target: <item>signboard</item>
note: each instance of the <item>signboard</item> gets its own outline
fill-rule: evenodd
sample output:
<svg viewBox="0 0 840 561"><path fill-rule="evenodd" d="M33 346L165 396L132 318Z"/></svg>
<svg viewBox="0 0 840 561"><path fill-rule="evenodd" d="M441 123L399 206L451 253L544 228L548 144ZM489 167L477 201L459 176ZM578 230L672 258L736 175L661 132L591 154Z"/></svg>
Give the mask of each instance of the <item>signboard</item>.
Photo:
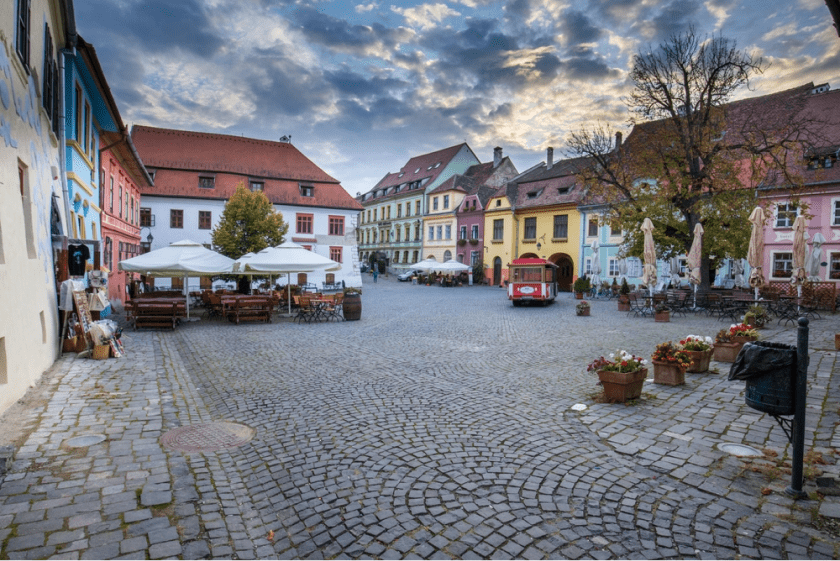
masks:
<svg viewBox="0 0 840 561"><path fill-rule="evenodd" d="M87 294L82 291L74 291L73 294L74 301L79 318L81 324L84 332L88 333L93 320L89 308Z"/></svg>

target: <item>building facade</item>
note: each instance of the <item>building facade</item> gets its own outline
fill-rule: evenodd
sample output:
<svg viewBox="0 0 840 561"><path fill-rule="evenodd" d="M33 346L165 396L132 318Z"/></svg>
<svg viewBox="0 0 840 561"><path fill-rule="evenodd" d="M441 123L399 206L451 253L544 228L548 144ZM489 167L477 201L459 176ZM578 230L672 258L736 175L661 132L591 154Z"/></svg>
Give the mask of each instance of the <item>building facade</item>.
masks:
<svg viewBox="0 0 840 561"><path fill-rule="evenodd" d="M471 166L480 163L466 143L411 158L398 172L386 174L369 192L356 196L364 210L359 216L359 247L361 259L367 261L373 257L378 260L385 261L388 266L399 266L414 263L424 258L424 217L429 211L428 193L456 174L463 173Z"/></svg>
<svg viewBox="0 0 840 561"><path fill-rule="evenodd" d="M20 398L54 361L59 351L59 317L57 306L55 263L68 227L62 158L64 120L61 71L59 60L61 50L68 47L74 34L72 27L72 3L60 0L13 0L0 3L0 160L0 278L0 304L5 320L0 322L0 414Z"/></svg>
<svg viewBox="0 0 840 561"><path fill-rule="evenodd" d="M324 172L289 142L276 142L225 135L135 126L130 136L154 183L151 187L141 187L140 234L141 244L153 250L187 238L210 247L212 232L219 222L226 203L239 184L264 193L289 226L286 238L312 251L342 264L342 269L334 273L319 272L300 275L291 279L292 284L301 283L345 282L346 286L361 286L356 239L356 221L362 206L345 191L338 181ZM154 286L182 288L180 279L158 278ZM210 279L190 278L189 290L210 286ZM286 284L283 277L278 283Z"/></svg>

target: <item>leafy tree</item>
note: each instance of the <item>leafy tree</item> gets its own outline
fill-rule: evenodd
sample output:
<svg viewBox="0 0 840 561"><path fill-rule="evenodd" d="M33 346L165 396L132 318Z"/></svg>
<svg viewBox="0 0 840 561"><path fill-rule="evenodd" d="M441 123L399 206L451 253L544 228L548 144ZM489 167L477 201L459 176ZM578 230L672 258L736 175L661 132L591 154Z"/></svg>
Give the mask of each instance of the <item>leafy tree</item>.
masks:
<svg viewBox="0 0 840 561"><path fill-rule="evenodd" d="M794 188L801 183L787 162L800 157L809 127L800 114L805 104L806 90L791 90L751 100L729 102L739 87L749 87L750 77L767 69L762 60L735 49L735 43L720 36L700 38L692 28L682 34L675 35L656 49L649 47L636 55L630 77L634 89L625 102L631 111L633 128L625 143L613 142L613 130L603 124L571 134L567 141L573 155L586 158L591 165L581 167L580 176L590 189L590 197L605 204L609 220L618 222L625 233L625 254L639 256L643 254L643 235L639 227L646 216L654 222L654 236L661 258L688 253L696 223L704 226L702 284L708 286L709 256L745 257L750 233L749 214L756 204L758 186L783 183Z"/></svg>
<svg viewBox="0 0 840 561"><path fill-rule="evenodd" d="M275 211L271 203L262 191L251 191L245 188L244 183L239 183L234 194L228 201L217 226L212 233L212 242L220 253L235 259L250 252L257 252L270 246L275 246L283 243L288 227L281 214Z"/></svg>

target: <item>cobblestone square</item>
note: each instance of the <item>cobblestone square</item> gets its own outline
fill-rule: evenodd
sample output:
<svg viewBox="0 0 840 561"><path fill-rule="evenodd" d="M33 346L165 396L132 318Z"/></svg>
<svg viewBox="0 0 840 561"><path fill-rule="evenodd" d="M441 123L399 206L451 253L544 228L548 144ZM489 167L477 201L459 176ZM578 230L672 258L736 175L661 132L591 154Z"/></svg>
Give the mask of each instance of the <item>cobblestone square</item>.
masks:
<svg viewBox="0 0 840 561"><path fill-rule="evenodd" d="M577 317L569 293L548 307L512 307L502 289L489 287L438 288L412 285L381 276L375 285L365 276L361 321L299 324L280 318L269 324L241 324L206 319L182 324L174 331L124 331L127 358L98 361L64 355L20 404L9 410L20 430L3 437L16 445L14 460L0 487L0 558L64 558L467 558L837 558L837 530L814 523L813 512L836 513L837 496L794 501L783 494L790 475L773 473L772 453L790 454L787 439L773 419L744 405L743 382L727 382L728 364L713 363L710 373L687 374L685 386L660 386L646 381L641 399L632 405L596 403L597 378L585 371L588 361L619 349L649 357L657 343L694 334L712 336L730 323L698 314L659 323L618 312L614 301L594 300L591 317ZM836 475L840 435L834 333L840 331L838 315L811 322L806 450L822 453L824 472ZM257 431L249 442L236 448L187 453L164 447L160 437L178 427L223 421L243 424ZM719 450L723 443L736 443L771 452L749 462ZM762 338L795 345L796 329L772 322ZM106 441L79 449L65 445L74 436L106 434Z"/></svg>

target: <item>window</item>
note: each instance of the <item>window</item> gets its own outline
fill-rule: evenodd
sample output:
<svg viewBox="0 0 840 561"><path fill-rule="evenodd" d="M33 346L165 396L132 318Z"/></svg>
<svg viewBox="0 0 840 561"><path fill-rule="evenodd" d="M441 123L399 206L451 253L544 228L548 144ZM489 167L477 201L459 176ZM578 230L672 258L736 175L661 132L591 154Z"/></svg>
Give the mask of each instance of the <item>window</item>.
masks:
<svg viewBox="0 0 840 561"><path fill-rule="evenodd" d="M619 267L618 260L611 257L608 261L608 277L617 277L620 275L619 271Z"/></svg>
<svg viewBox="0 0 840 561"><path fill-rule="evenodd" d="M591 275L592 273L592 258L590 257L586 257L585 260L585 269L584 274L587 275Z"/></svg>
<svg viewBox="0 0 840 561"><path fill-rule="evenodd" d="M389 205L390 206L386 207L387 211L387 219L390 219L391 217L391 206Z"/></svg>
<svg viewBox="0 0 840 561"><path fill-rule="evenodd" d="M378 209L374 209L373 220L376 221L378 220Z"/></svg>
<svg viewBox="0 0 840 561"><path fill-rule="evenodd" d="M206 189L214 189L215 185L215 178L211 176L199 176L198 183L199 188Z"/></svg>
<svg viewBox="0 0 840 561"><path fill-rule="evenodd" d="M140 227L150 227L154 225L153 222L150 208L140 207Z"/></svg>
<svg viewBox="0 0 840 561"><path fill-rule="evenodd" d="M415 238L414 236L415 241L419 241L421 238L421 229L419 224L418 223L415 227Z"/></svg>
<svg viewBox="0 0 840 561"><path fill-rule="evenodd" d="M330 246L330 259L336 262L340 263L344 262L342 260L343 249L342 247L338 247Z"/></svg>
<svg viewBox="0 0 840 561"><path fill-rule="evenodd" d="M479 227L476 223L476 225L472 225L472 229L471 236L472 239L478 239L479 237Z"/></svg>
<svg viewBox="0 0 840 561"><path fill-rule="evenodd" d="M198 215L199 229L211 229L212 215L211 211L198 211Z"/></svg>
<svg viewBox="0 0 840 561"><path fill-rule="evenodd" d="M171 209L170 212L170 228L183 228L183 210Z"/></svg>
<svg viewBox="0 0 840 561"><path fill-rule="evenodd" d="M493 241L503 241L504 220L502 219L496 219L493 223Z"/></svg>
<svg viewBox="0 0 840 561"><path fill-rule="evenodd" d="M431 240L429 241L434 240L434 226L429 226L428 235L428 239Z"/></svg>
<svg viewBox="0 0 840 561"><path fill-rule="evenodd" d="M52 124L52 129L55 134L58 135L58 90L59 86L58 81L58 68L54 56L53 43L50 30L48 24L45 24L44 45L43 78L42 101L42 105L46 111Z"/></svg>
<svg viewBox="0 0 840 561"><path fill-rule="evenodd" d="M840 279L840 253L829 253L829 278L833 280Z"/></svg>
<svg viewBox="0 0 840 561"><path fill-rule="evenodd" d="M621 236L622 233L620 225L615 221L611 221L610 224L610 236L613 237Z"/></svg>
<svg viewBox="0 0 840 561"><path fill-rule="evenodd" d="M264 182L258 181L250 181L250 189L253 193L258 191L260 192L264 191Z"/></svg>
<svg viewBox="0 0 840 561"><path fill-rule="evenodd" d="M480 251L471 251L470 265L473 266L477 265L480 259Z"/></svg>
<svg viewBox="0 0 840 561"><path fill-rule="evenodd" d="M790 203L784 204L777 204L777 214L775 227L780 228L791 228L795 219L798 214L798 210L796 206Z"/></svg>
<svg viewBox="0 0 840 561"><path fill-rule="evenodd" d="M598 235L598 221L597 217L590 217L588 223L588 229L587 236L592 237Z"/></svg>
<svg viewBox="0 0 840 561"><path fill-rule="evenodd" d="M406 202L405 207L405 209L406 217L411 216L411 206L409 202Z"/></svg>
<svg viewBox="0 0 840 561"><path fill-rule="evenodd" d="M418 199L415 203L415 214L420 214L421 210L420 211L421 203Z"/></svg>
<svg viewBox="0 0 840 561"><path fill-rule="evenodd" d="M494 206L499 207L501 206L501 199L497 199L496 201L496 205Z"/></svg>
<svg viewBox="0 0 840 561"><path fill-rule="evenodd" d="M111 270L113 270L113 241L110 237L106 237L104 247L104 261L106 266Z"/></svg>
<svg viewBox="0 0 840 561"><path fill-rule="evenodd" d="M78 83L75 87L75 138L77 142L81 142L82 136L82 92Z"/></svg>
<svg viewBox="0 0 840 561"><path fill-rule="evenodd" d="M397 207L397 218L403 217L402 216L402 204L398 204Z"/></svg>
<svg viewBox="0 0 840 561"><path fill-rule="evenodd" d="M442 225L438 225L440 226L437 226L437 239L439 240L443 239L443 229Z"/></svg>
<svg viewBox="0 0 840 561"><path fill-rule="evenodd" d="M80 142L83 151L87 150L90 143L90 128L91 110L90 105L86 99L84 105L83 137L83 142Z"/></svg>
<svg viewBox="0 0 840 561"><path fill-rule="evenodd" d="M302 214L298 213L296 216L296 232L303 234L312 234L313 230L313 214Z"/></svg>
<svg viewBox="0 0 840 561"><path fill-rule="evenodd" d="M329 235L344 236L344 216L329 216Z"/></svg>
<svg viewBox="0 0 840 561"><path fill-rule="evenodd" d="M438 197L434 197L433 200L433 210L438 210Z"/></svg>
<svg viewBox="0 0 840 561"><path fill-rule="evenodd" d="M832 226L840 226L840 200L834 200L832 206Z"/></svg>
<svg viewBox="0 0 840 561"><path fill-rule="evenodd" d="M451 239L451 235L452 227L451 225L446 225L445 228L445 238L443 238L448 240Z"/></svg>
<svg viewBox="0 0 840 561"><path fill-rule="evenodd" d="M525 218L524 225L524 238L532 240L536 238L536 217L531 217L529 218Z"/></svg>
<svg viewBox="0 0 840 561"><path fill-rule="evenodd" d="M29 69L30 51L30 0L18 0L17 21L16 50L25 68Z"/></svg>
<svg viewBox="0 0 840 561"><path fill-rule="evenodd" d="M443 207L444 209L448 209L449 207L449 195L444 195L443 198Z"/></svg>
<svg viewBox="0 0 840 561"><path fill-rule="evenodd" d="M463 224L460 228L459 235L459 239L466 239L467 237L467 227Z"/></svg>
<svg viewBox="0 0 840 561"><path fill-rule="evenodd" d="M111 213L113 213L114 203L114 177L110 175L110 209Z"/></svg>
<svg viewBox="0 0 840 561"><path fill-rule="evenodd" d="M566 239L568 236L568 215L554 215L553 238L558 239Z"/></svg>
<svg viewBox="0 0 840 561"><path fill-rule="evenodd" d="M306 197L313 197L314 195L314 187L311 185L300 185L300 192L301 196Z"/></svg>
<svg viewBox="0 0 840 561"><path fill-rule="evenodd" d="M772 270L772 276L775 278L790 278L792 273L792 253L788 252L781 253L773 253Z"/></svg>

